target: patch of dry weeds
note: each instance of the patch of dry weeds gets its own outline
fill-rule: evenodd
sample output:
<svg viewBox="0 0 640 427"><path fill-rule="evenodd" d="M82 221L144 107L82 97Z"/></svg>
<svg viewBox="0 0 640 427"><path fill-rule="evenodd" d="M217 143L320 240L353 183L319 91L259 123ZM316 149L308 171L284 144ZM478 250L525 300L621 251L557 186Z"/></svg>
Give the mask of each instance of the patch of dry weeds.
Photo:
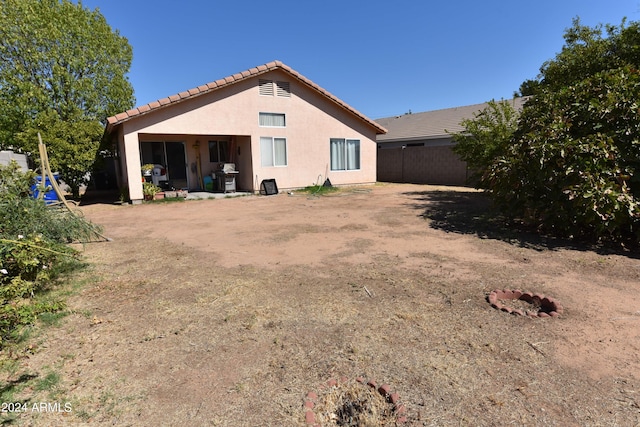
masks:
<svg viewBox="0 0 640 427"><path fill-rule="evenodd" d="M85 247L86 258L94 263L95 279L68 302L74 313L42 335L42 347L20 361L20 367L4 376L13 381L24 371L43 372L44 366L57 366L59 398L73 403L73 412L64 416L20 414L17 421L27 425L74 424L159 425L304 426L304 395L330 378L371 378L383 380L401 396L410 426L510 425L537 426L631 426L640 424L640 338L637 327L640 300L636 291L640 263L637 258L570 249L542 249L454 230L469 229L473 221L443 229L443 222L453 215L438 217L437 229L416 212L447 200L443 193L432 199L423 186L381 186L368 193L310 199L292 197L246 198L207 202L132 207L115 210L87 209L87 216L102 224L114 242ZM554 296L565 306L565 314L558 319L533 319L501 313L485 302L489 291L501 288L521 288ZM356 391L347 397L336 395L325 405L345 408L346 415L364 399ZM314 226L294 229L289 237L270 234L269 224L304 224L313 211ZM146 221L152 213L158 235L136 234L135 221ZM234 214L238 220L192 233L189 223L220 224ZM175 211L188 216L191 222L175 221ZM398 222L381 220L396 211ZM475 192L464 203L479 200Z"/></svg>

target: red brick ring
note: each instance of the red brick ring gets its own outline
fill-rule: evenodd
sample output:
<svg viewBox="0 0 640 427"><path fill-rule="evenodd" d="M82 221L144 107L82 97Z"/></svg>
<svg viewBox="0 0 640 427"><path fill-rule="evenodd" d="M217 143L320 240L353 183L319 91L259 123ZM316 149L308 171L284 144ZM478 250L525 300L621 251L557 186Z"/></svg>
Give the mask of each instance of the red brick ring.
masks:
<svg viewBox="0 0 640 427"><path fill-rule="evenodd" d="M534 294L530 292L524 292L520 290L494 290L488 295L487 299L493 308L512 314L525 316L545 318L550 317L557 317L563 314L564 309L559 302L552 298L539 294ZM537 309L531 311L509 307L500 302L502 300L519 300L530 304Z"/></svg>
<svg viewBox="0 0 640 427"><path fill-rule="evenodd" d="M355 381L361 384L365 384L373 389L378 391L389 403L393 404L393 410L396 416L396 425L407 423L407 418L405 414L406 408L404 404L399 402L399 395L391 390L390 386L386 384L378 386L376 380L367 380L362 377L357 377ZM309 392L306 396L304 402L305 418L306 424L312 427L322 427L317 422L313 410L319 398L318 394L314 392ZM337 387L342 383L348 383L348 377L341 377L339 381L335 379L330 379L324 384L319 385L321 389Z"/></svg>

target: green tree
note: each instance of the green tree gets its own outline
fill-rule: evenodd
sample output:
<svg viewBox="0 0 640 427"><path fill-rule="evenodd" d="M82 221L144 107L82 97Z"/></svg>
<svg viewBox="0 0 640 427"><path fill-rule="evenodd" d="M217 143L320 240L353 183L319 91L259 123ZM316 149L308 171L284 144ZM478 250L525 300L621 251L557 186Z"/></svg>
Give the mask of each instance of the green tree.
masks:
<svg viewBox="0 0 640 427"><path fill-rule="evenodd" d="M459 133L452 134L456 144L453 149L466 163L473 172L471 178L479 188L487 188L486 175L495 158L507 149L517 128L518 111L513 107L513 103L505 100L498 101L492 100L483 110L475 114L473 119L465 119L461 123L465 130Z"/></svg>
<svg viewBox="0 0 640 427"><path fill-rule="evenodd" d="M593 237L597 239L624 241L640 239L640 101L640 73L629 66L600 72L568 87L558 90L547 90L533 97L525 106L512 145L494 160L487 177L492 196L503 212L555 234Z"/></svg>
<svg viewBox="0 0 640 427"><path fill-rule="evenodd" d="M539 74L536 79L523 82L519 94L523 96L534 95L545 90L559 90L577 83L586 78L603 71L620 68L626 65L637 67L640 62L640 23L623 21L619 26L609 24L590 27L582 25L579 18L574 18L572 26L565 30L564 38L565 44L555 58L546 62L541 66Z"/></svg>
<svg viewBox="0 0 640 427"><path fill-rule="evenodd" d="M47 144L51 166L59 171L76 196L94 161L103 133L103 121L109 116L132 107L134 102L132 87L127 77L132 58L132 50L126 39L112 30L98 10L93 11L67 0L0 0L0 145L4 148L9 147L20 148L28 152L37 153L37 131Z"/></svg>
<svg viewBox="0 0 640 427"><path fill-rule="evenodd" d="M475 140L478 146L461 144L456 150L472 160L478 158L487 166L481 181L501 211L511 217L557 235L578 236L623 242L640 243L640 113L640 27L639 23L585 27L576 19L565 33L565 44L556 58L543 64L537 79L524 82L520 89L522 94L533 95L524 105L515 131L509 141L496 144L488 137ZM480 126L490 126L485 135L502 134L501 124L479 119L465 124L469 136ZM481 145L489 145L484 153Z"/></svg>

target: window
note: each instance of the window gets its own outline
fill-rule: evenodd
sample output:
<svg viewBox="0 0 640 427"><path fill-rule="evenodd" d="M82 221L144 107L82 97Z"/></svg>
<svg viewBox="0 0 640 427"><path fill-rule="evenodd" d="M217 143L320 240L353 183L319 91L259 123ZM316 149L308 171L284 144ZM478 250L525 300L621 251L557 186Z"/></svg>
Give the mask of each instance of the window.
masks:
<svg viewBox="0 0 640 427"><path fill-rule="evenodd" d="M263 96L273 96L275 95L279 97L291 97L290 83L285 81L274 81L263 79L259 79L259 94Z"/></svg>
<svg viewBox="0 0 640 427"><path fill-rule="evenodd" d="M285 114L275 113L265 113L259 112L259 125L265 127L285 127L286 125Z"/></svg>
<svg viewBox="0 0 640 427"><path fill-rule="evenodd" d="M287 153L286 140L285 138L267 137L260 137L261 161L261 166L265 167L282 166L287 166Z"/></svg>
<svg viewBox="0 0 640 427"><path fill-rule="evenodd" d="M360 170L360 140L348 139L332 138L330 141L330 155L331 171L348 170Z"/></svg>
<svg viewBox="0 0 640 427"><path fill-rule="evenodd" d="M209 160L211 163L228 162L229 160L229 141L209 141Z"/></svg>

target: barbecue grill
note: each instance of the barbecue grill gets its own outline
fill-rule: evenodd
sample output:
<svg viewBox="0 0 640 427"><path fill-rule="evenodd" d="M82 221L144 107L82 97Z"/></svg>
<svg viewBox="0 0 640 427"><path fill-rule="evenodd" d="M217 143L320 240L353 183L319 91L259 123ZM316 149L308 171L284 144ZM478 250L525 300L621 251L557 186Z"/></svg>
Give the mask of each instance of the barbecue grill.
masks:
<svg viewBox="0 0 640 427"><path fill-rule="evenodd" d="M235 170L235 163L220 163L218 170L214 171L214 176L218 184L218 190L224 193L231 192L236 192L236 177L239 172Z"/></svg>

